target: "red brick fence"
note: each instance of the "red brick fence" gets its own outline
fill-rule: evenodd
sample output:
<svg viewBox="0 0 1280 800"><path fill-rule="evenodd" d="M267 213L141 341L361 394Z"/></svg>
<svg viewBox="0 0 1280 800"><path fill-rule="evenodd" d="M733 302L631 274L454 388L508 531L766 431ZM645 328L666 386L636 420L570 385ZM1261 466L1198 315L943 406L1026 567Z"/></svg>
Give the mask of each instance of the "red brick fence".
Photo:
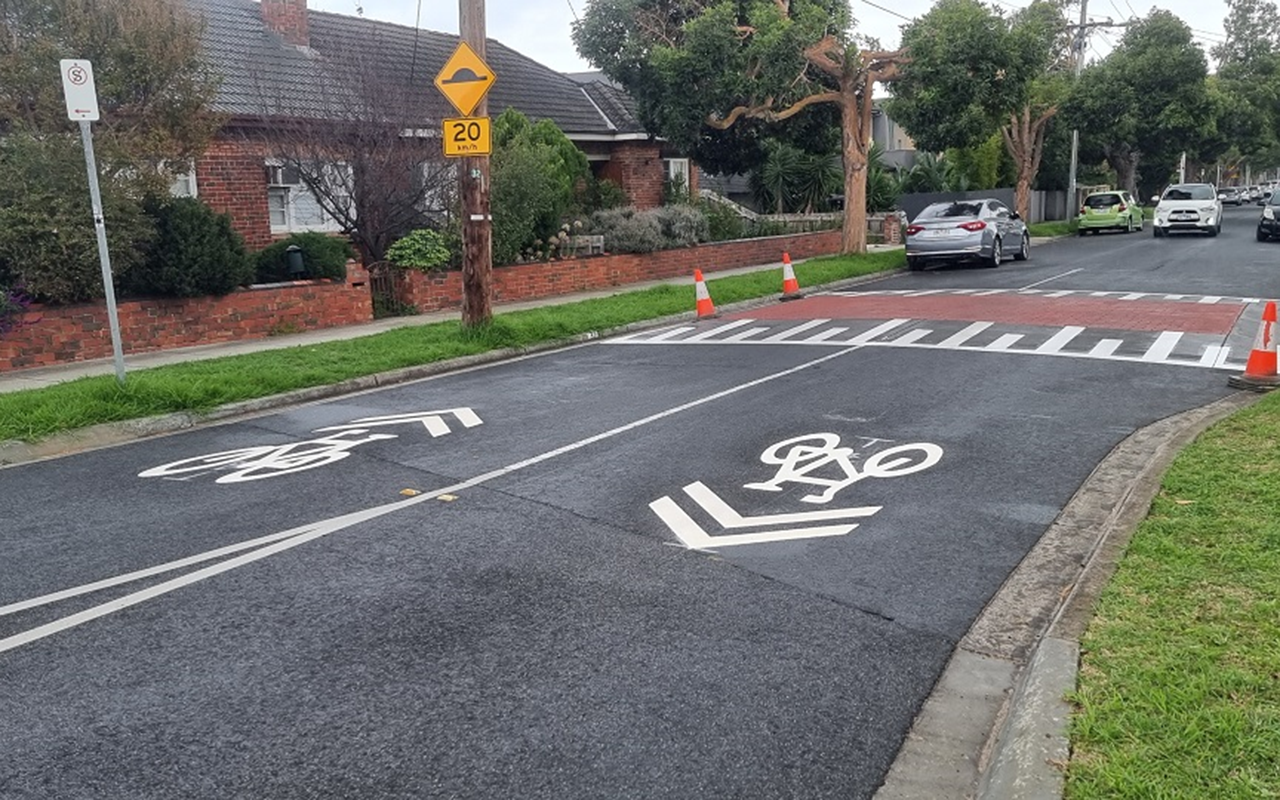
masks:
<svg viewBox="0 0 1280 800"><path fill-rule="evenodd" d="M248 287L225 296L186 299L156 298L122 301L118 306L125 353L134 353L263 337L366 322L373 318L368 271L352 262L345 283L322 281ZM647 280L691 276L695 268L708 272L780 261L783 251L795 259L835 253L839 249L840 231L834 230L701 245L647 254L608 255L501 267L494 269L495 301L499 303L609 288ZM22 327L0 339L0 371L110 357L111 336L104 302L71 306L31 308ZM460 307L461 301L460 272L424 273L403 271L397 290L399 300L426 311Z"/></svg>

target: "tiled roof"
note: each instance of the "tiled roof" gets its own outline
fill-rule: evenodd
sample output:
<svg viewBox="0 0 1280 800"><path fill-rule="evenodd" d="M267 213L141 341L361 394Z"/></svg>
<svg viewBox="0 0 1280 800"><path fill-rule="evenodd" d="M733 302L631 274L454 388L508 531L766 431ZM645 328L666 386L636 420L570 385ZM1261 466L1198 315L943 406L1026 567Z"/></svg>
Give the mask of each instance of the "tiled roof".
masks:
<svg viewBox="0 0 1280 800"><path fill-rule="evenodd" d="M393 98L399 121L432 128L443 118L458 115L432 84L434 78L458 44L458 36L337 14L309 11L308 18L311 50L294 47L266 28L255 0L186 0L206 21L204 40L209 63L224 78L215 106L217 110L239 117L283 116L328 119L350 119L351 91L368 96L373 85L379 94ZM488 96L490 114L495 116L510 105L533 119L549 118L568 134L611 134L642 130L615 90L585 89L573 80L489 38L485 59L498 78Z"/></svg>

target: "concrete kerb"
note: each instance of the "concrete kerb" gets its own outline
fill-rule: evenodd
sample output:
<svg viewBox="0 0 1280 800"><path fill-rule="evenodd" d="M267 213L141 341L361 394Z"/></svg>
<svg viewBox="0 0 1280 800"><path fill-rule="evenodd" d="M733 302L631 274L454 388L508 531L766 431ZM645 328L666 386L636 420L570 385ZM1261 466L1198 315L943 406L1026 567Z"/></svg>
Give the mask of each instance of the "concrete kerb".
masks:
<svg viewBox="0 0 1280 800"><path fill-rule="evenodd" d="M1136 527L1145 517L1166 470L1178 452L1209 426L1260 399L1258 394L1240 392L1205 406L1158 421L1128 436L1095 468L1044 535L997 592L961 642L916 719L878 794L876 800L1056 800L1062 796L1065 765L1069 757L1067 693L1075 688L1080 640L1090 619L1096 599L1109 580Z"/></svg>
<svg viewBox="0 0 1280 800"><path fill-rule="evenodd" d="M0 468L126 443L141 438L178 432L206 424L228 421L281 408L423 379L482 365L565 348L607 337L696 320L696 314L690 311L517 348L508 348L349 379L338 383L301 389L276 395L223 405L202 413L181 412L134 420L106 423L58 434L34 443L13 440L0 442ZM883 279L903 271L894 269L811 287L815 291L835 290ZM771 305L782 300L779 293L723 306L722 311L737 312ZM762 269L735 271L731 274L743 274L782 268L780 264Z"/></svg>

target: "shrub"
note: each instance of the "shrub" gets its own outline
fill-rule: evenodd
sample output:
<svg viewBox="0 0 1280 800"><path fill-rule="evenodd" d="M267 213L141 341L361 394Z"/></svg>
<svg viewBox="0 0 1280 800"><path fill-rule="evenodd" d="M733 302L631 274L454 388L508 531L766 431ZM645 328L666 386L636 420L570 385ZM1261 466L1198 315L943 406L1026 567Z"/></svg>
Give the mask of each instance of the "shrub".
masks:
<svg viewBox="0 0 1280 800"><path fill-rule="evenodd" d="M452 256L445 235L430 229L418 229L401 238L389 247L386 254L387 259L397 266L404 268L410 268L423 271L441 268L448 264Z"/></svg>
<svg viewBox="0 0 1280 800"><path fill-rule="evenodd" d="M671 205L652 210L660 226L668 247L686 247L709 240L709 228L707 220L703 213L691 205Z"/></svg>
<svg viewBox="0 0 1280 800"><path fill-rule="evenodd" d="M21 285L32 298L49 303L71 303L102 298L104 292L87 178L79 143L74 137L61 135L37 136L18 133L0 134L0 272L11 285ZM142 259L155 230L128 182L104 160L101 165L101 190L106 230L113 271L117 283L123 282Z"/></svg>
<svg viewBox="0 0 1280 800"><path fill-rule="evenodd" d="M156 237L147 252L145 260L125 277L121 285L125 292L137 295L155 295L175 297L192 297L210 295L224 295L251 281L254 269L247 259L242 238L233 230L229 215L216 213L203 203L193 198L158 198L145 201L144 209L156 225Z"/></svg>
<svg viewBox="0 0 1280 800"><path fill-rule="evenodd" d="M715 242L744 238L747 228L746 221L732 208L722 203L707 200L700 203L699 207L707 221L707 240Z"/></svg>
<svg viewBox="0 0 1280 800"><path fill-rule="evenodd" d="M495 264L517 263L524 251L539 245L555 232L559 217L567 204L563 199L552 165L556 157L555 151L547 144L517 143L495 152L492 161L492 181L491 208L493 219L493 260Z"/></svg>
<svg viewBox="0 0 1280 800"><path fill-rule="evenodd" d="M650 212L639 212L630 207L625 207L597 212L592 215L589 227L592 232L604 236L605 251L619 253L648 253L666 248L668 244L657 216Z"/></svg>
<svg viewBox="0 0 1280 800"><path fill-rule="evenodd" d="M584 182L579 198L580 210L582 214L587 215L597 211L620 207L627 205L627 197L625 191L615 182L606 178L601 179L588 175Z"/></svg>
<svg viewBox="0 0 1280 800"><path fill-rule="evenodd" d="M265 248L256 254L256 283L269 283L294 280L288 269L287 251L290 246L297 246L302 250L305 278L322 278L341 280L346 278L346 262L354 256L354 252L346 239L315 232L306 232L292 235Z"/></svg>

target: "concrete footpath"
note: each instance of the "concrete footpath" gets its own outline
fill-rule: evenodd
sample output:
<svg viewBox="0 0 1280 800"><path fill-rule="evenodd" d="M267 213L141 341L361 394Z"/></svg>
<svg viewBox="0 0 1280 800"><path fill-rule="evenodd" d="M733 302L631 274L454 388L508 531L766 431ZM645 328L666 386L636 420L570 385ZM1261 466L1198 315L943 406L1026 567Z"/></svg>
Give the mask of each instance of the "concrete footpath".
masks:
<svg viewBox="0 0 1280 800"><path fill-rule="evenodd" d="M1094 601L1109 579L1133 531L1145 515L1164 472L1178 451L1213 423L1261 397L1243 391L1202 408L1164 419L1132 434L1102 461L984 610L961 642L915 721L876 800L959 800L977 797L986 800L1055 800L1062 796L1064 769L1069 758L1067 727L1070 710L1063 698L1075 685L1080 638L1090 618ZM228 406L203 415L184 414L102 426L60 437L64 441L34 445L0 442L0 466L98 446L414 378L508 357L514 353L494 353L253 401ZM264 339L125 356L126 370L133 371L175 363L357 338L396 328L456 320L460 312L452 310ZM112 359L0 374L0 392L35 389L82 377L114 374ZM496 306L495 313L552 306L662 285L691 285L691 278L625 285L597 291ZM708 274L707 279L771 270L781 273L781 262ZM873 281L891 272L839 284Z"/></svg>

